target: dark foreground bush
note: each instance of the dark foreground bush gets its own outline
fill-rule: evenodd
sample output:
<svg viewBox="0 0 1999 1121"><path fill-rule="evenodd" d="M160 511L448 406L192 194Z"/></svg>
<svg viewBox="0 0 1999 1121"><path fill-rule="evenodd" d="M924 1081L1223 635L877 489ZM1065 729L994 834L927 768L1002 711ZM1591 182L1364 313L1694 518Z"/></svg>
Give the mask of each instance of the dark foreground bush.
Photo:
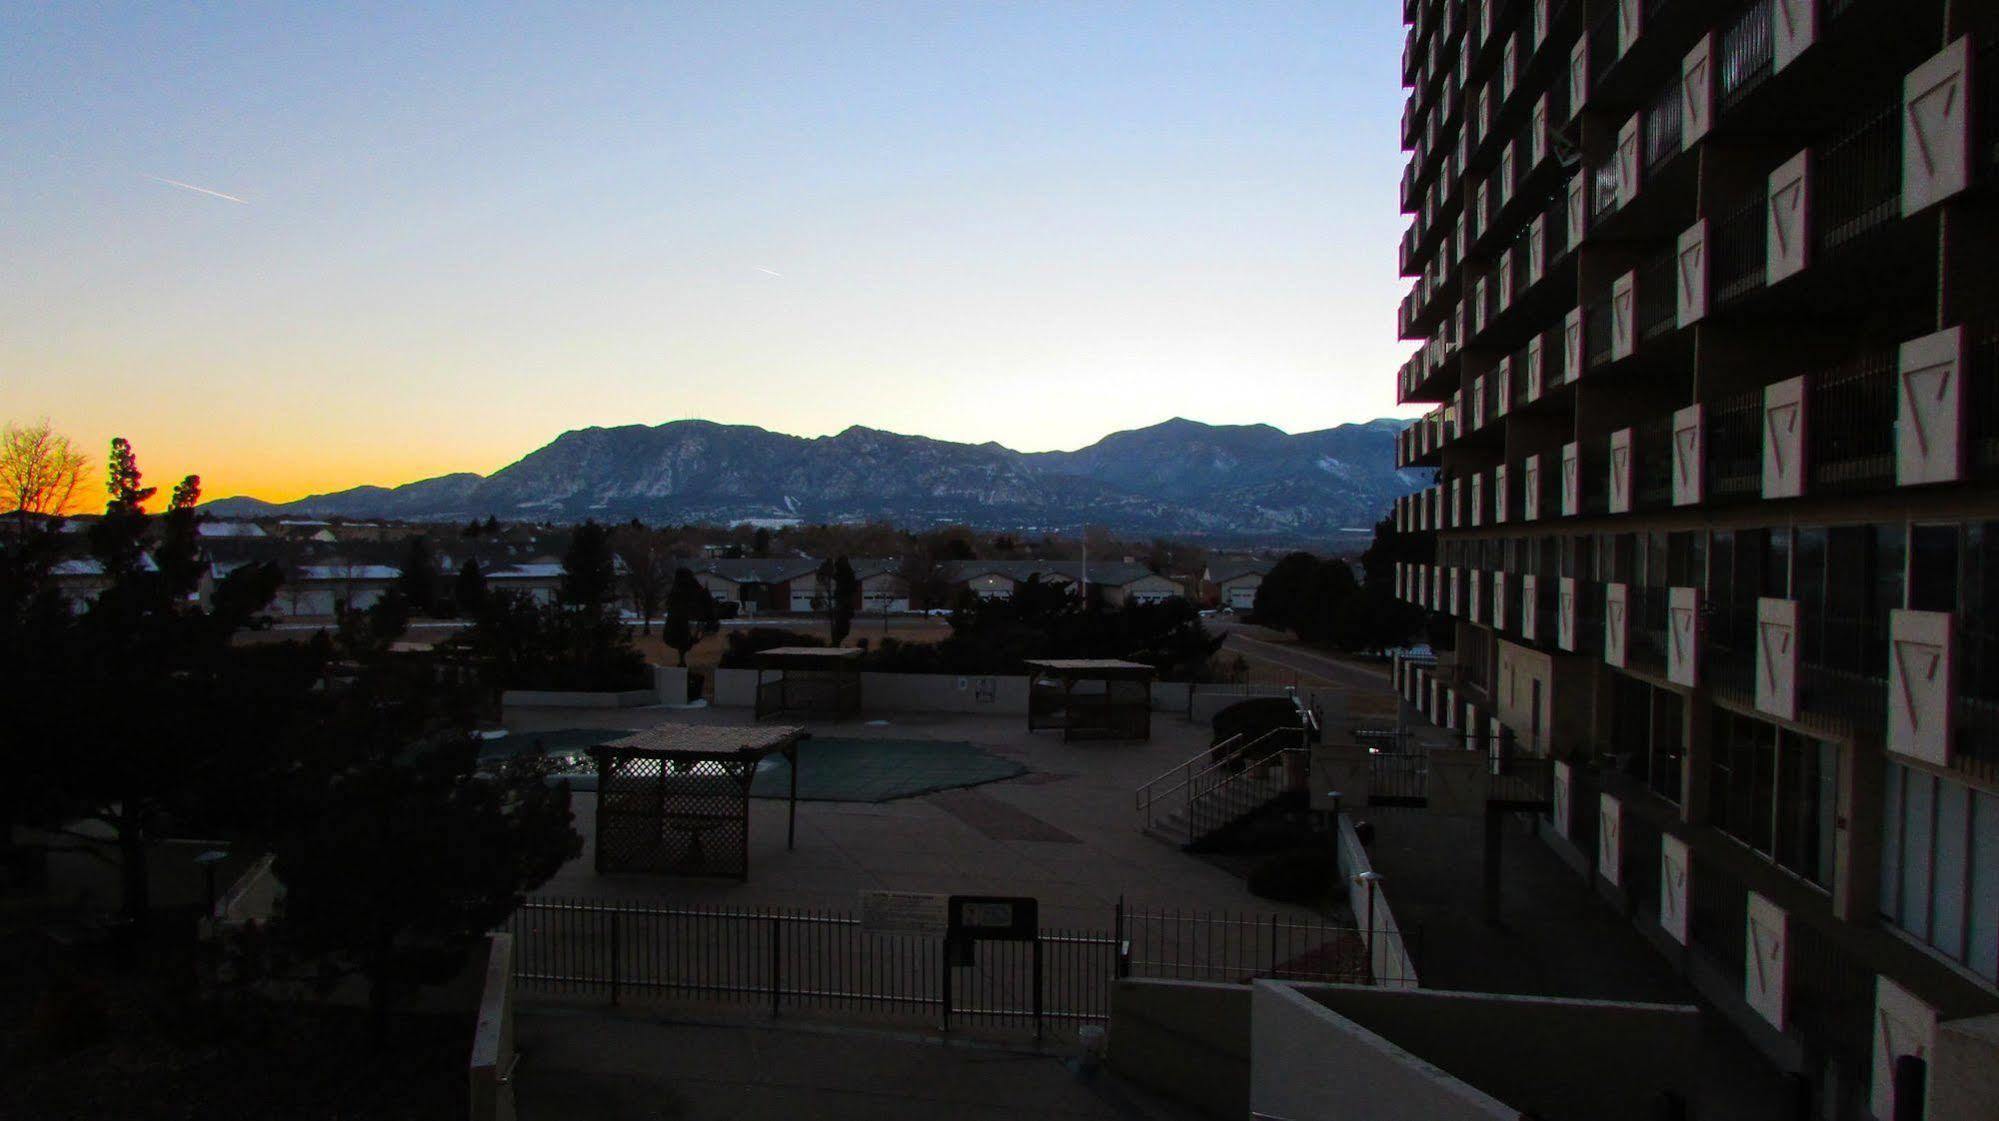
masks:
<svg viewBox="0 0 1999 1121"><path fill-rule="evenodd" d="M1328 893L1336 876L1336 863L1332 851L1322 848L1299 848L1276 853L1263 859L1253 866L1248 877L1248 886L1252 894L1275 901L1306 904L1318 902Z"/></svg>

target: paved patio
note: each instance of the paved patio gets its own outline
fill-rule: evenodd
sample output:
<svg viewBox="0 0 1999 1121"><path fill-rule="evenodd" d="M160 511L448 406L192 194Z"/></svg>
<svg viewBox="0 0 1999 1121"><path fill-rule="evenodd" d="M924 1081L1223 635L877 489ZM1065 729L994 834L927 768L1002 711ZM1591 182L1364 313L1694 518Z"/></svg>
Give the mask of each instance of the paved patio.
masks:
<svg viewBox="0 0 1999 1121"><path fill-rule="evenodd" d="M1033 896L1040 900L1042 926L1109 930L1119 898L1134 908L1277 913L1306 920L1313 913L1253 897L1240 878L1140 834L1133 802L1134 789L1206 748L1210 729L1170 715L1157 714L1150 744L1103 742L1065 744L1056 733L1028 733L1024 717L896 714L880 719L808 722L815 737L969 744L1026 768L1018 777L885 802L800 802L795 851L785 851L785 803L752 799L749 881L596 875L593 865L595 794L578 791L573 804L586 851L540 890L542 895L743 907L804 907L854 911L863 891L882 890ZM626 728L666 722L752 724L746 710L613 709L512 709L506 714L509 732L592 726Z"/></svg>

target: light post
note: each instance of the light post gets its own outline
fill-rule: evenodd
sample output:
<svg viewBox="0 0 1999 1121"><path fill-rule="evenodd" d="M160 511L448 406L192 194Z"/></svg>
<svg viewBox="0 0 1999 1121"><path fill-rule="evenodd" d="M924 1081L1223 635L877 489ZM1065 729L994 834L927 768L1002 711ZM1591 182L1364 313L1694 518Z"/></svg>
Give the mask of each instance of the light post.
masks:
<svg viewBox="0 0 1999 1121"><path fill-rule="evenodd" d="M1377 885L1384 877L1381 873L1370 870L1353 876L1354 883L1363 884L1366 892L1365 901L1365 916L1363 930L1371 947L1375 932L1373 918Z"/></svg>

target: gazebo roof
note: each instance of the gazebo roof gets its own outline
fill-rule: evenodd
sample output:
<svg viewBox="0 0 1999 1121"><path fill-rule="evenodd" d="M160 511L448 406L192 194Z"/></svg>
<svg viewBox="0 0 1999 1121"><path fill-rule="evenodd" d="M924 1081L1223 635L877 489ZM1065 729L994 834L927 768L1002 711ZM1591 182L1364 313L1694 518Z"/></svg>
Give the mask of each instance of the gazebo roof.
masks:
<svg viewBox="0 0 1999 1121"><path fill-rule="evenodd" d="M1114 659L1029 659L1024 663L1032 669L1047 671L1063 677L1125 678L1152 677L1156 672L1154 667L1146 664Z"/></svg>
<svg viewBox="0 0 1999 1121"><path fill-rule="evenodd" d="M666 723L602 744L600 750L638 751L650 754L716 757L731 755L762 755L784 748L804 735L804 729L797 726L773 725L738 726L734 725L703 725Z"/></svg>

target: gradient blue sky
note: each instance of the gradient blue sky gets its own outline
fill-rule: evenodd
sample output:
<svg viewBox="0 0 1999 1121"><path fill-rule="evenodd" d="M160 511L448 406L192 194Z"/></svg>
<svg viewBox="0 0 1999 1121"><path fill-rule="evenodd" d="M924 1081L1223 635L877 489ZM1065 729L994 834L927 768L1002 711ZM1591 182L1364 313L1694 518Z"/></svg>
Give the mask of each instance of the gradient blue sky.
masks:
<svg viewBox="0 0 1999 1121"><path fill-rule="evenodd" d="M1073 446L1175 415L1303 430L1393 413L1394 310L1407 284L1396 276L1400 24L1396 5L1376 2L1168 4L764 4L743 3L546 6L0 6L0 419L48 418L96 451L114 433L132 437L152 474L204 473L210 493L274 497L503 465L567 428L702 417L815 436L856 424L1033 450Z"/></svg>

